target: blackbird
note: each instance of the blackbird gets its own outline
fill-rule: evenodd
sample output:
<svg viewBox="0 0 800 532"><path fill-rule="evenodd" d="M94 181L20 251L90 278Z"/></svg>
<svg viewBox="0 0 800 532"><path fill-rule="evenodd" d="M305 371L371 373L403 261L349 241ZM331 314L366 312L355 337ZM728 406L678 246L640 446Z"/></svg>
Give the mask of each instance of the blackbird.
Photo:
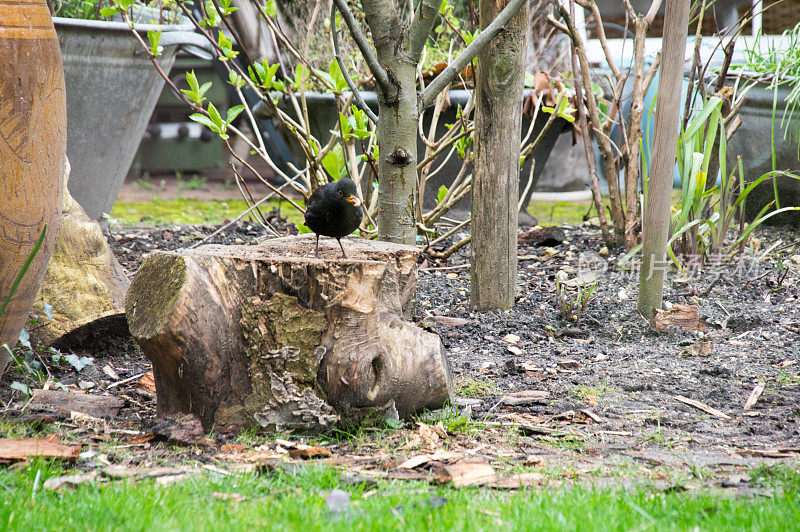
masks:
<svg viewBox="0 0 800 532"><path fill-rule="evenodd" d="M317 188L306 203L305 225L317 235L315 251L315 257L318 257L319 236L322 235L336 238L342 250L343 257L347 258L340 239L354 232L359 226L362 220L363 214L355 183L350 178L343 178L336 182L323 185Z"/></svg>

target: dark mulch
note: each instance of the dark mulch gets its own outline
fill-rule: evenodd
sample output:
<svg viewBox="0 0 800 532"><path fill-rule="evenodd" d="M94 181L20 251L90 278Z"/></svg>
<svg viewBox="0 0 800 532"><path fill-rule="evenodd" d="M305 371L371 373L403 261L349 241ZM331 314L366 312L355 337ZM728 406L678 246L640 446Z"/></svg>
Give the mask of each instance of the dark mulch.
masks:
<svg viewBox="0 0 800 532"><path fill-rule="evenodd" d="M598 229L586 227L563 227L563 240L529 238L520 246L519 301L512 310L477 313L469 309L469 269L469 247L442 265L426 260L419 275L416 322L440 334L448 350L459 394L480 396L459 404L475 419L491 421L496 428L511 420L527 425L513 441L495 429L455 434L462 446L502 449L523 457L531 453L558 456L570 448L584 461L603 460L618 454L634 456L647 465L714 464L744 464L747 449L800 448L800 307L800 240L795 232L767 229L758 232L762 250L780 241L767 257L743 267L730 263L684 281L670 271L664 299L671 304L696 305L705 328L698 331L675 328L664 334L654 333L636 311L638 274L615 267L620 252L603 250ZM49 369L60 383L77 386L82 380L95 383L90 392L101 393L115 381L101 370L108 363L121 379L136 378L108 391L128 400L120 419L125 426L148 426L155 416L155 397L140 385L138 376L151 368L129 335L87 337L72 351L95 362L78 373L68 363L52 364ZM152 229L122 228L108 236L116 256L132 273L150 250L173 250L195 244L220 227L207 225ZM556 299L556 273L564 271L568 281L588 268L600 271L595 292L580 320L562 313ZM233 225L209 241L215 243L251 243L267 236L259 226L246 222ZM546 400L526 405L508 406L501 401L502 395L525 390L548 391ZM20 394L9 389L9 382L20 379L20 372L8 371L0 388L0 399L11 413L24 402ZM675 400L676 395L692 399L724 412L730 418L719 418ZM743 410L744 403L759 380L766 388L753 409ZM372 444L345 442L334 446L343 452ZM297 228L272 220L283 234L295 233ZM781 280L778 262L790 270ZM406 440L407 432L402 431L393 439Z"/></svg>

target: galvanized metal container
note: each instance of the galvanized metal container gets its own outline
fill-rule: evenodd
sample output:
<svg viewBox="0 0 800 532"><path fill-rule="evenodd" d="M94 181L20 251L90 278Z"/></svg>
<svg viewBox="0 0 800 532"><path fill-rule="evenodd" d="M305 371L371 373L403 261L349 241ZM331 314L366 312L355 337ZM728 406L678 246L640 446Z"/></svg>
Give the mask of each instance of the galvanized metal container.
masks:
<svg viewBox="0 0 800 532"><path fill-rule="evenodd" d="M68 129L67 152L73 170L67 187L92 220L110 212L134 157L164 82L126 23L70 19L53 17L62 53L66 84ZM175 25L136 24L137 29L147 43L147 30L162 31L163 55L157 61L165 73L169 73L180 45L190 45L196 53L207 44L203 37L193 32L193 24Z"/></svg>
<svg viewBox="0 0 800 532"><path fill-rule="evenodd" d="M766 84L758 83L747 92L745 103L739 113L742 122L739 128L733 135L727 145L727 162L728 172L732 171L737 163L737 156L741 156L746 182L750 183L762 175L772 171L772 154L773 100L775 97L774 130L776 169L800 173L800 147L798 143L798 128L800 128L800 110L795 110L790 120L787 110L786 98L789 94L789 87L783 86L778 88L777 95ZM775 192L772 181L767 180L751 191L745 200L745 210L748 218L753 219L763 207L773 201ZM777 179L777 189L781 207L800 206L800 181L789 177L782 176ZM769 218L765 223L772 225L800 225L800 215L799 211L788 211Z"/></svg>

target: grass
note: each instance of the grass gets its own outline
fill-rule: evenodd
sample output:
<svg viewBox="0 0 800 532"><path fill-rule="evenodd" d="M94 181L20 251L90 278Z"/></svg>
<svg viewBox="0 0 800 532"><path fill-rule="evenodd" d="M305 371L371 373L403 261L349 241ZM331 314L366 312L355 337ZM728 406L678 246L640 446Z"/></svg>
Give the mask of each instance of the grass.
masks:
<svg viewBox="0 0 800 532"><path fill-rule="evenodd" d="M587 487L567 487L511 493L470 488L457 490L418 482L378 481L376 488L368 485L343 485L335 469L311 466L264 475L246 474L226 477L204 474L167 487L158 487L153 480L84 484L73 490L45 491L40 488L46 479L64 472L58 463L33 462L22 470L0 470L0 529L11 530L402 530L689 530L797 530L800 526L800 474L786 470L759 471L755 477L776 491L773 498L725 498L709 491L659 491L647 484L630 490L604 490ZM345 513L330 512L326 506L324 490L343 489L350 493L352 503ZM448 501L438 510L425 503L431 497L443 497ZM223 500L219 494L240 494L246 501Z"/></svg>
<svg viewBox="0 0 800 532"><path fill-rule="evenodd" d="M583 400L593 396L596 399L606 398L619 393L618 391L604 383L593 386L585 385L577 385L570 389L569 393L578 399Z"/></svg>
<svg viewBox="0 0 800 532"><path fill-rule="evenodd" d="M559 225L562 223L568 223L574 225L580 225L584 220L583 218L589 210L591 204L591 200L584 201L564 201L548 202L530 201L528 208L528 212L538 220L539 225L545 226L550 225ZM591 217L596 216L594 208L589 215Z"/></svg>
<svg viewBox="0 0 800 532"><path fill-rule="evenodd" d="M187 199L165 200L155 198L149 202L116 201L112 210L111 218L123 225L146 225L161 226L179 224L196 224L200 223L217 224L234 218L248 208L244 200L204 201ZM302 223L302 215L298 213L284 201L275 200L266 202L261 208L262 212L268 212L275 207L279 208L281 214L294 223ZM253 219L248 215L247 219Z"/></svg>
<svg viewBox="0 0 800 532"><path fill-rule="evenodd" d="M457 396L469 398L479 398L498 393L497 392L497 386L495 382L477 379L470 377L460 377L454 384L454 392Z"/></svg>

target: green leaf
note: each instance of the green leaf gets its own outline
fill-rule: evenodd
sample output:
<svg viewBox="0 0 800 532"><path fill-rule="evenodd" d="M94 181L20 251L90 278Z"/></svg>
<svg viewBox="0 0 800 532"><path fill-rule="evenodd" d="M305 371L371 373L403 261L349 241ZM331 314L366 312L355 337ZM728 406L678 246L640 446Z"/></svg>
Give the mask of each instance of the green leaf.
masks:
<svg viewBox="0 0 800 532"><path fill-rule="evenodd" d="M217 27L221 23L221 19L212 0L206 0L206 17L201 21L201 25L205 27Z"/></svg>
<svg viewBox="0 0 800 532"><path fill-rule="evenodd" d="M119 11L118 9L114 7L106 7L101 9L100 10L99 12L102 17L110 17L120 12Z"/></svg>
<svg viewBox="0 0 800 532"><path fill-rule="evenodd" d="M441 185L438 191L437 196L437 205L442 202L447 193L448 189L445 185Z"/></svg>
<svg viewBox="0 0 800 532"><path fill-rule="evenodd" d="M322 163L323 167L330 176L335 179L338 179L347 175L345 166L345 162L343 150L341 144L337 144L322 158Z"/></svg>
<svg viewBox="0 0 800 532"><path fill-rule="evenodd" d="M229 83L235 87L240 88L245 85L245 81L243 77L239 75L236 71L232 70L229 73Z"/></svg>
<svg viewBox="0 0 800 532"><path fill-rule="evenodd" d="M227 110L227 118L226 123L230 124L244 110L244 105L239 105L232 107Z"/></svg>
<svg viewBox="0 0 800 532"><path fill-rule="evenodd" d="M220 59L222 61L226 61L231 60L238 56L238 52L233 49L233 42L231 38L225 36L223 32L220 32L218 38L218 44L222 52Z"/></svg>
<svg viewBox="0 0 800 532"><path fill-rule="evenodd" d="M45 238L47 228L47 224L45 224L37 241L28 256L20 271L11 286L11 289L0 307L0 316L2 316L11 299L15 293L25 274L28 270L35 256L38 252Z"/></svg>
<svg viewBox="0 0 800 532"><path fill-rule="evenodd" d="M149 51L152 56L157 57L163 52L163 47L159 45L162 31L154 31L152 30L147 32L148 39L150 44Z"/></svg>
<svg viewBox="0 0 800 532"><path fill-rule="evenodd" d="M301 83L305 87L307 87L307 83L305 81L307 77L306 68L303 64L298 64L296 68L295 73L294 84L295 90L301 90Z"/></svg>
<svg viewBox="0 0 800 532"><path fill-rule="evenodd" d="M193 113L189 118L194 121L200 123L204 125L215 132L219 133L219 130L216 124L207 116L200 113Z"/></svg>
<svg viewBox="0 0 800 532"><path fill-rule="evenodd" d="M224 123L220 114L216 107L211 103L209 103L208 110L208 115L211 120L217 127L221 132L224 127Z"/></svg>
<svg viewBox="0 0 800 532"><path fill-rule="evenodd" d="M329 72L332 84L336 93L341 93L348 88L345 79L338 61L334 60L330 63Z"/></svg>
<svg viewBox="0 0 800 532"><path fill-rule="evenodd" d="M275 0L267 0L265 4L264 9L266 14L271 17L275 17L277 15L277 11L276 4Z"/></svg>

